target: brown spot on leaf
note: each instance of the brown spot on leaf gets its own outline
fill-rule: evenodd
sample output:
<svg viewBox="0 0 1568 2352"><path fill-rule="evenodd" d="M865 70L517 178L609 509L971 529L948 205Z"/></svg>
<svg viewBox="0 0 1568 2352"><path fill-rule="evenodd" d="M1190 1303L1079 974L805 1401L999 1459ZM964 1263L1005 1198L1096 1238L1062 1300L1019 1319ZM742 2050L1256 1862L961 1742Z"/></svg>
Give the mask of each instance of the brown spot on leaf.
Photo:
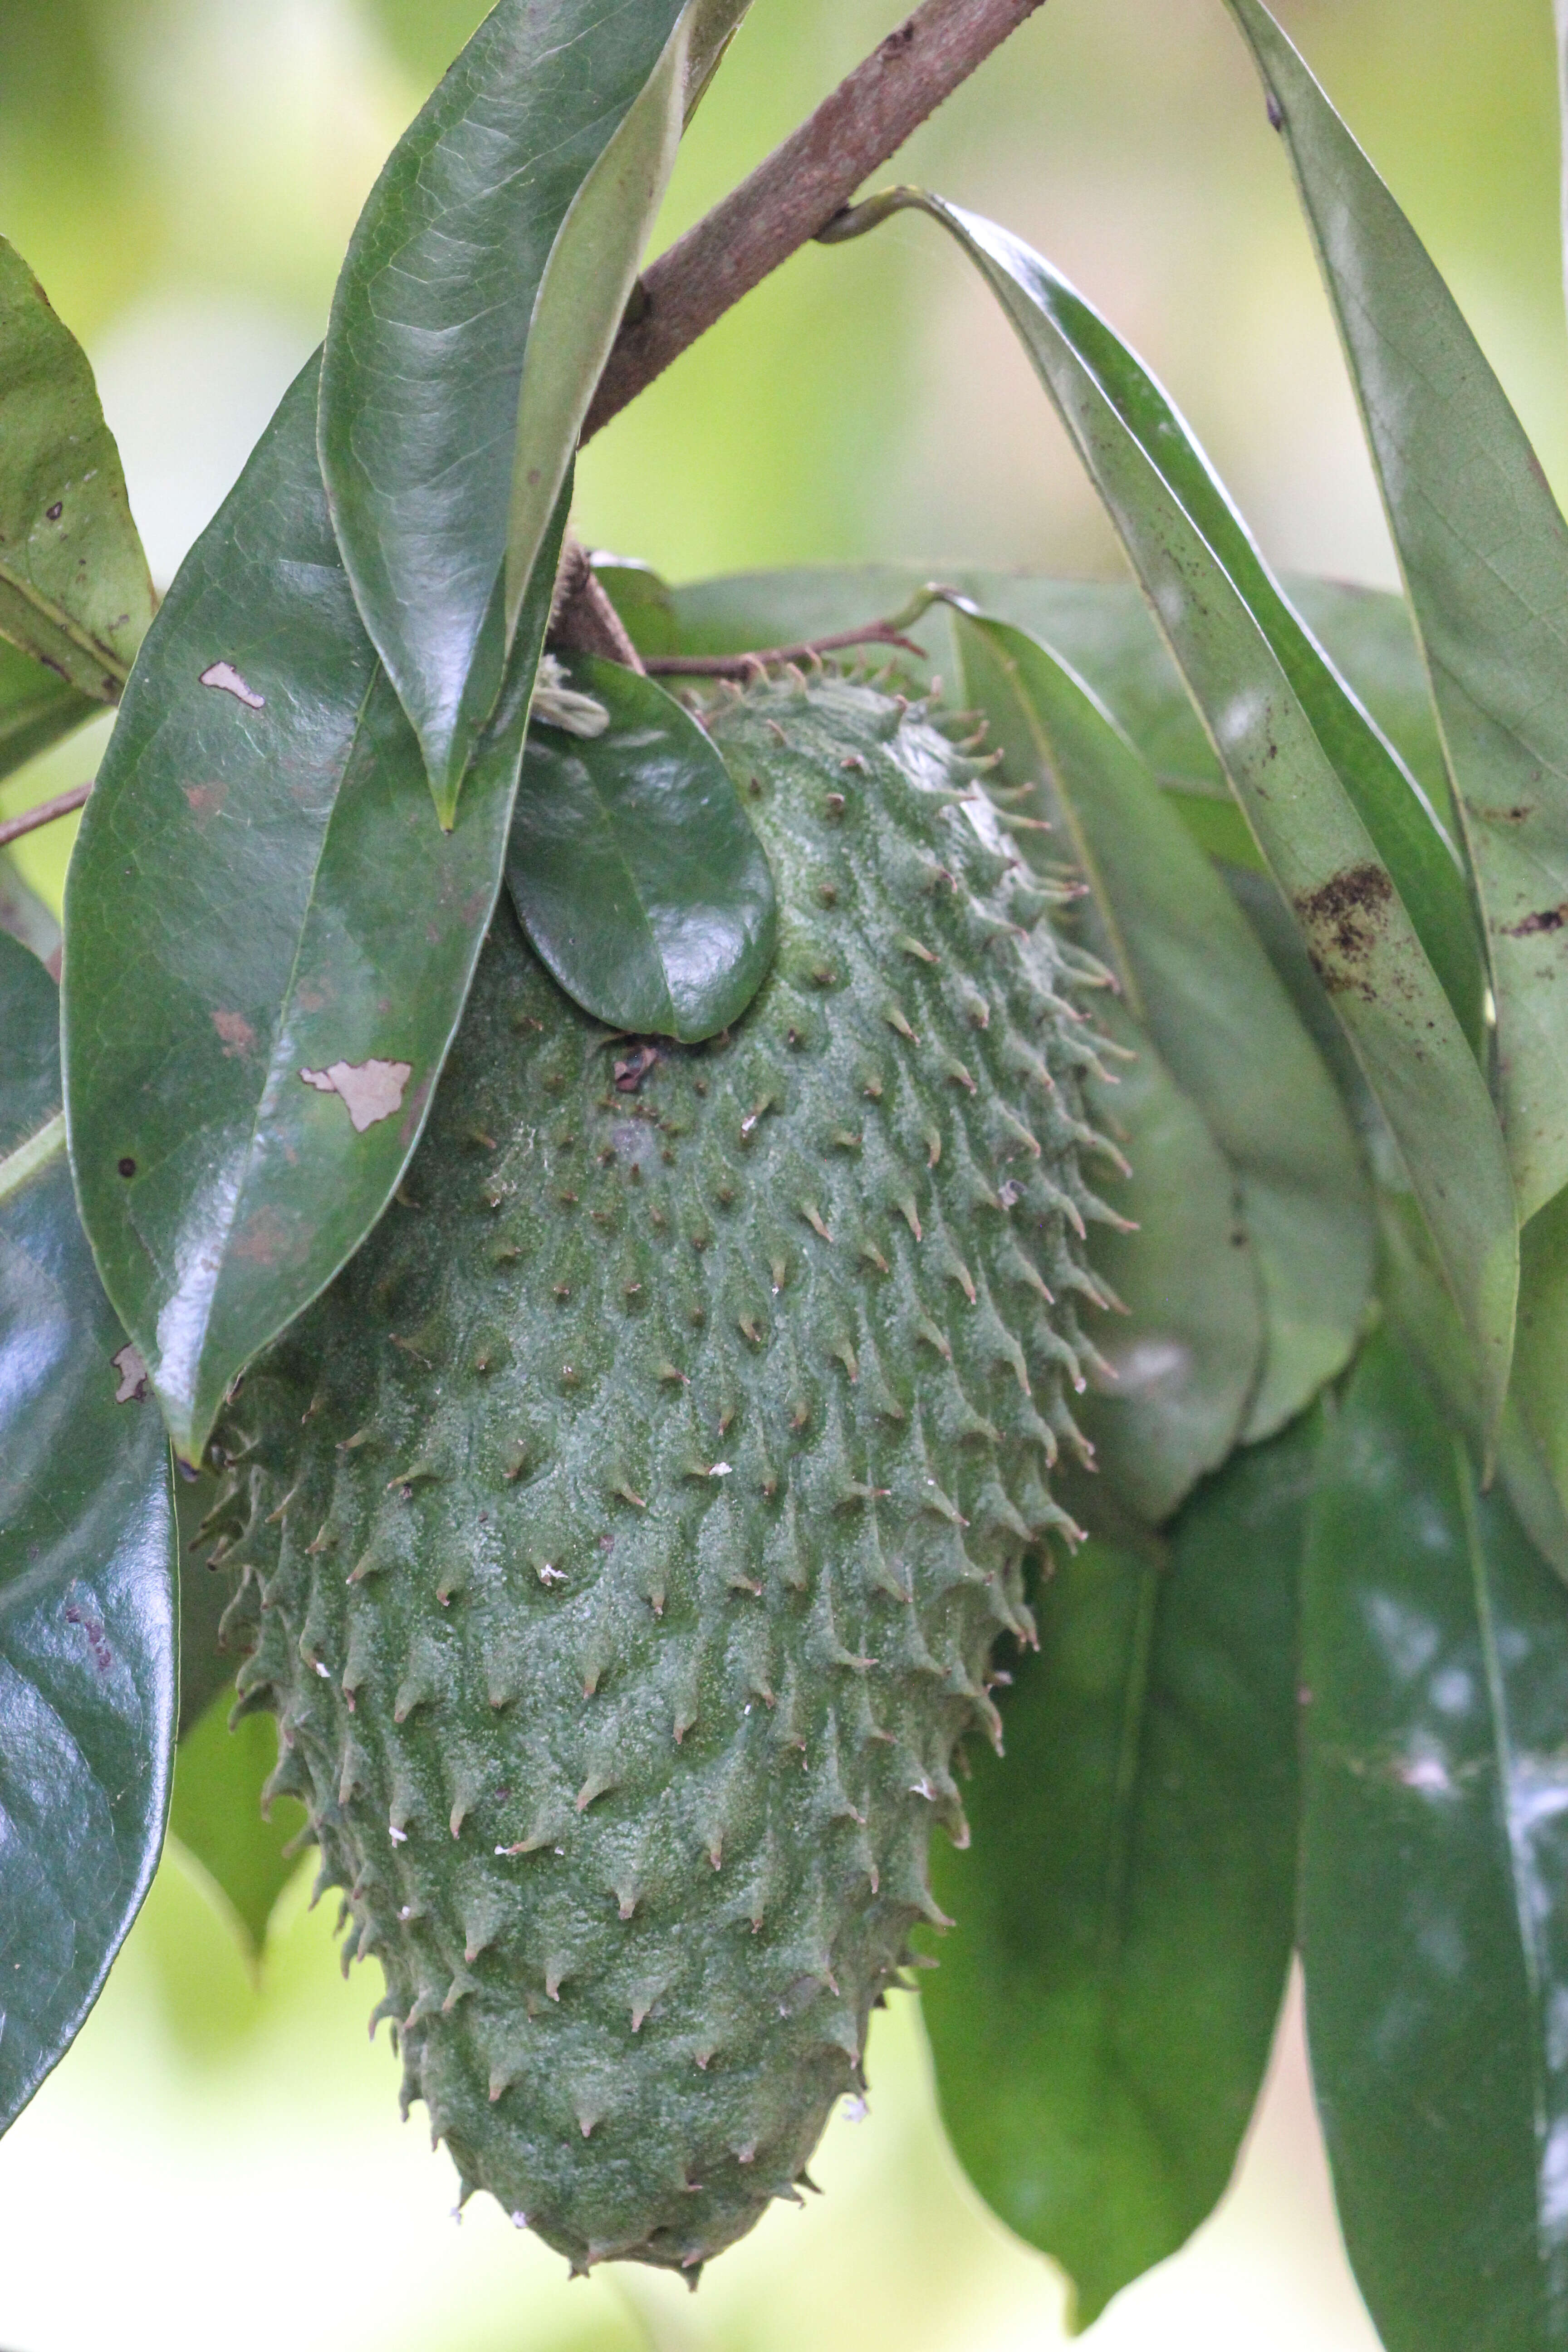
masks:
<svg viewBox="0 0 1568 2352"><path fill-rule="evenodd" d="M1388 908L1394 897L1393 883L1383 866L1370 863L1340 872L1313 891L1297 896L1294 906L1305 931L1310 958L1321 980L1331 993L1355 989L1370 1000L1374 992L1364 970L1383 937Z"/></svg>
<svg viewBox="0 0 1568 2352"><path fill-rule="evenodd" d="M184 796L193 814L200 818L217 814L223 808L226 796L226 787L221 784L209 783L184 787Z"/></svg>
<svg viewBox="0 0 1568 2352"><path fill-rule="evenodd" d="M1503 936L1520 938L1557 932L1568 925L1568 900L1556 906L1529 915L1517 923L1503 927Z"/></svg>
<svg viewBox="0 0 1568 2352"><path fill-rule="evenodd" d="M224 1058L230 1058L251 1051L256 1044L255 1032L247 1019L238 1012L216 1011L212 1016L214 1025L223 1042Z"/></svg>
<svg viewBox="0 0 1568 2352"><path fill-rule="evenodd" d="M134 1344L128 1343L110 1360L119 1378L114 1399L117 1404L143 1402L148 1392L149 1374L145 1360Z"/></svg>

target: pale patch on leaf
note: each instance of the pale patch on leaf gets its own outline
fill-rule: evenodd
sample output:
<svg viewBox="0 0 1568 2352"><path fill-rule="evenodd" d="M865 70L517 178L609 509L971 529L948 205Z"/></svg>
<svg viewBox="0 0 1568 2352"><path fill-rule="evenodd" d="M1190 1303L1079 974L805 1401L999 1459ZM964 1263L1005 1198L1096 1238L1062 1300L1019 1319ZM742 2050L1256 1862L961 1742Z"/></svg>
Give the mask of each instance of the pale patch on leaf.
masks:
<svg viewBox="0 0 1568 2352"><path fill-rule="evenodd" d="M218 661L208 667L201 676L200 682L206 687L229 693L249 709L258 711L265 707L265 698L253 690L235 667L226 661Z"/></svg>
<svg viewBox="0 0 1568 2352"><path fill-rule="evenodd" d="M412 1066L409 1063L372 1058L357 1066L340 1061L322 1070L300 1069L301 1081L321 1092L337 1094L345 1104L355 1131L363 1133L372 1126L395 1115L401 1108Z"/></svg>
<svg viewBox="0 0 1568 2352"><path fill-rule="evenodd" d="M541 658L530 714L531 721L549 726L584 739L594 739L605 733L610 725L609 712L603 703L592 697L574 690L568 685L564 667L555 656L547 654Z"/></svg>
<svg viewBox="0 0 1568 2352"><path fill-rule="evenodd" d="M148 1368L140 1351L134 1345L129 1343L111 1358L111 1365L119 1376L115 1397L116 1404L142 1402L148 1392L149 1381Z"/></svg>

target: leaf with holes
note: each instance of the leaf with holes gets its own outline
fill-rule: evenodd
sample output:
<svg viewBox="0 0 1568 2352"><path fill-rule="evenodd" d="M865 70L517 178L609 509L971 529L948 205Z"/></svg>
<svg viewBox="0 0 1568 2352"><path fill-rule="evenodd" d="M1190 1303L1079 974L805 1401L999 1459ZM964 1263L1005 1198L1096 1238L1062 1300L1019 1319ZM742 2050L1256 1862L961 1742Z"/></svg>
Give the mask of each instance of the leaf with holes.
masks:
<svg viewBox="0 0 1568 2352"><path fill-rule="evenodd" d="M118 451L104 419L88 361L15 248L0 238L0 633L88 702L116 703L154 608L151 578L131 513Z"/></svg>
<svg viewBox="0 0 1568 2352"><path fill-rule="evenodd" d="M548 593L530 614L501 706L480 744L459 824L447 835L431 825L417 744L361 625L331 532L317 466L313 362L287 396L235 490L183 568L148 641L88 808L68 884L64 1032L72 1154L84 1217L109 1294L144 1358L179 1453L195 1461L236 1374L331 1279L384 1210L415 1149L496 901Z"/></svg>
<svg viewBox="0 0 1568 2352"><path fill-rule="evenodd" d="M1087 2326L1120 2288L1182 2244L1224 2192L1260 2088L1291 1952L1296 1845L1297 1594L1318 1428L1316 1415L1266 1445L1244 1452L1193 1497L1174 1525L1164 1566L1095 1542L1058 1567L1039 1595L1039 1652L1022 1660L1003 1706L1006 1759L978 1756L964 1795L974 1839L965 1854L933 1849L933 1888L957 1923L921 1992L944 2122L971 2180L1010 2228L1063 2264L1075 2283L1077 2324Z"/></svg>
<svg viewBox="0 0 1568 2352"><path fill-rule="evenodd" d="M611 662L579 656L567 670L569 688L599 704L609 719L606 730L590 739L536 723L530 733L507 864L508 884L521 920L540 958L570 996L613 1028L699 1042L738 1020L767 973L777 936L776 901L768 861L721 755L702 728L654 681Z"/></svg>
<svg viewBox="0 0 1568 2352"><path fill-rule="evenodd" d="M166 1443L138 1362L105 1301L76 1213L60 1117L57 989L41 965L13 940L0 934L0 2129L8 2125L72 2042L147 1891L162 1843L174 1731L176 1648L174 1528Z"/></svg>

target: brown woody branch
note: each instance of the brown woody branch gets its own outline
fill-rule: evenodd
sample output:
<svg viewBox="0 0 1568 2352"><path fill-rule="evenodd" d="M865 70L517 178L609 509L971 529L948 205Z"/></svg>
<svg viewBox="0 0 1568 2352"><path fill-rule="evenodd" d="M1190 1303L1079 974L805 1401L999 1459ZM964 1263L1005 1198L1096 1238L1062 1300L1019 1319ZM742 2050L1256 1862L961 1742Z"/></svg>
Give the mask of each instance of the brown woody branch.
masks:
<svg viewBox="0 0 1568 2352"><path fill-rule="evenodd" d="M93 786L89 783L69 790L12 818L0 822L0 849L83 806Z"/></svg>
<svg viewBox="0 0 1568 2352"><path fill-rule="evenodd" d="M1040 5L1043 0L926 0L751 176L648 268L615 344L582 433L584 443L773 268L815 237L928 117Z"/></svg>

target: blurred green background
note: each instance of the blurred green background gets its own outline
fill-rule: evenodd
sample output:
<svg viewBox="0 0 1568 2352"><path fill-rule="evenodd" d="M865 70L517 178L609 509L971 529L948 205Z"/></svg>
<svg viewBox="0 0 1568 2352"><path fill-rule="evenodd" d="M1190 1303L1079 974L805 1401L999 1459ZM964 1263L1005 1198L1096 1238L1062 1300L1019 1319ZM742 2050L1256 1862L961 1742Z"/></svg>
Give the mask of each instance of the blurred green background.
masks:
<svg viewBox="0 0 1568 2352"><path fill-rule="evenodd" d="M340 1982L327 1917L289 1895L258 1982L210 1888L175 1851L81 2043L0 2148L0 2340L9 2352L331 2347L333 2352L1017 2352L1063 2340L1060 2284L974 2205L941 2144L915 2017L907 2003L877 2024L869 2118L837 2122L816 2172L828 2194L804 2214L782 2209L690 2298L641 2273L567 2286L559 2263L477 2205L453 2228L450 2166L395 2120L394 2064L363 2039L371 1979ZM286 383L321 334L341 249L387 147L482 11L479 0L0 0L0 220L93 356L157 576L164 583L228 487ZM1009 224L1067 268L1165 378L1278 563L1390 584L1394 562L1283 159L1219 0L1052 0L895 166ZM592 446L579 472L578 527L590 542L648 559L672 576L815 559L972 560L1100 574L1119 568L1112 542L1008 332L934 229L906 218L858 246L801 255ZM1557 235L1557 132L1550 0L1278 0L1279 8L1445 268L1562 493L1568 481L1568 404ZM1095 2336L1108 2352L1364 2352L1373 2341L1339 2255L1296 2028L1289 2027L1237 2189L1191 2249L1119 2300ZM755 162L901 15L897 0L759 0L689 137L659 237L674 235ZM4 813L92 773L97 729L0 791ZM57 896L70 831L58 825L18 851L25 871Z"/></svg>

